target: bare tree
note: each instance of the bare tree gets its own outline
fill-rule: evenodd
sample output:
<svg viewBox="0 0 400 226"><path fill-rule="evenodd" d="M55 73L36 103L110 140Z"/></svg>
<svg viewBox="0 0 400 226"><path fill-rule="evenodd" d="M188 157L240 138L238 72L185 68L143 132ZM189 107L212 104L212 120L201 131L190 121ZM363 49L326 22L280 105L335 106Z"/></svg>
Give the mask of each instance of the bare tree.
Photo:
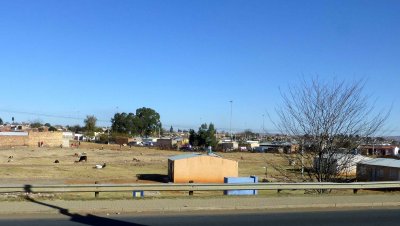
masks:
<svg viewBox="0 0 400 226"><path fill-rule="evenodd" d="M94 133L96 129L96 125L97 119L94 115L87 115L85 121L84 119L85 126L85 128L84 126L87 135L90 136L94 136Z"/></svg>
<svg viewBox="0 0 400 226"><path fill-rule="evenodd" d="M381 129L390 112L376 112L373 105L370 102L370 96L364 95L363 90L365 85L365 81L355 81L349 83L335 79L330 79L323 81L319 77L314 77L309 81L303 80L296 86L290 86L286 92L281 92L283 103L276 110L279 119L275 124L281 132L288 135L297 140L299 147L299 151L295 154L285 156L296 163L297 168L303 176L303 180L320 181L318 182L331 181L335 181L353 167L352 164L355 156L353 152L364 139L372 136Z"/></svg>

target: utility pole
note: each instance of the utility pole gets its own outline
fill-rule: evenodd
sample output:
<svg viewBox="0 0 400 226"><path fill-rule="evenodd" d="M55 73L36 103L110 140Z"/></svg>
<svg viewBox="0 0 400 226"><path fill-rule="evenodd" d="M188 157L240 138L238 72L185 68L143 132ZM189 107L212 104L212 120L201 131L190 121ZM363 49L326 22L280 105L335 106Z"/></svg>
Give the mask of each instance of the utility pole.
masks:
<svg viewBox="0 0 400 226"><path fill-rule="evenodd" d="M109 146L110 142L110 128L112 128L107 126L107 130L108 136L107 143Z"/></svg>
<svg viewBox="0 0 400 226"><path fill-rule="evenodd" d="M304 162L303 158L304 152L304 147L305 143L303 138L303 143L301 149L301 175L303 179L304 177Z"/></svg>
<svg viewBox="0 0 400 226"><path fill-rule="evenodd" d="M266 115L262 114L263 124L262 125L263 133L265 133L265 127L264 124L265 126L264 122L264 120L265 122L264 117Z"/></svg>
<svg viewBox="0 0 400 226"><path fill-rule="evenodd" d="M228 101L230 102L230 136L232 142L232 103L233 101L232 100Z"/></svg>
<svg viewBox="0 0 400 226"><path fill-rule="evenodd" d="M375 144L376 140L375 138L372 142L372 155L376 155L375 150Z"/></svg>

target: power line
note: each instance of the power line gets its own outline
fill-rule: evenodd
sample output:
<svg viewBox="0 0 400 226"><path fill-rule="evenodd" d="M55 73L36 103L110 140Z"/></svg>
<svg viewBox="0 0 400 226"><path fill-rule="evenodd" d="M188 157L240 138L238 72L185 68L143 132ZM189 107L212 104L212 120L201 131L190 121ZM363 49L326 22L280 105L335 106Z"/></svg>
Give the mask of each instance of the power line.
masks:
<svg viewBox="0 0 400 226"><path fill-rule="evenodd" d="M58 115L50 114L38 113L23 111L17 111L2 109L0 109L0 112L3 112L17 114L31 115L36 116L48 117L55 118L69 119L78 120L84 120L85 118L69 116ZM108 122L111 120L97 119L97 121L102 122Z"/></svg>
<svg viewBox="0 0 400 226"><path fill-rule="evenodd" d="M4 112L8 113L19 114L29 115L46 117L63 119L80 120L82 121L87 118L70 116L52 114L40 113L31 112L25 111L19 111L3 109L0 109L0 112ZM232 127L232 122L230 119L230 123L229 128L223 127L216 127L215 129L222 131L229 131L230 135L233 131L239 132L237 131L243 131L250 128L244 128ZM174 128L189 129L197 129L199 125L187 125L171 123L162 123L165 125L170 125L174 127ZM110 120L101 119L97 119L98 122L103 122L110 123ZM391 130L394 131L399 131L397 130Z"/></svg>

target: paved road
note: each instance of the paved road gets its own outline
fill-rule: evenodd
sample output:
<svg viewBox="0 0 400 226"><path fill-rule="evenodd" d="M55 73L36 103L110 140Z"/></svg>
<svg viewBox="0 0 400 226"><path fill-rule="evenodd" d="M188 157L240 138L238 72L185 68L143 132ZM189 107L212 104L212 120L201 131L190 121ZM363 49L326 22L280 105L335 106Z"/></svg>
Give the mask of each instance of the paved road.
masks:
<svg viewBox="0 0 400 226"><path fill-rule="evenodd" d="M344 208L367 207L400 207L400 195L388 194L380 195L362 195L340 196L319 196L279 197L258 196L244 197L246 196L218 197L199 197L152 199L109 200L66 200L36 200L32 198L28 198L24 201L0 202L0 215L43 213L88 213L92 214L107 213L161 212L207 210L235 210L288 209L311 208L336 208L339 210Z"/></svg>
<svg viewBox="0 0 400 226"><path fill-rule="evenodd" d="M38 225L42 226L55 225L59 226L74 225L90 225L94 226L101 225L131 225L129 226L142 225L188 225L192 226L203 225L222 225L237 226L241 225L250 226L256 225L291 226L323 225L328 226L360 225L365 226L395 226L399 225L399 214L400 208L382 208L378 209L372 209L356 210L352 209L344 210L329 210L275 211L254 211L250 212L236 211L231 211L208 213L205 212L164 214L160 213L125 215L116 215L110 216L104 215L87 215L71 214L67 213L59 216L38 216L19 218L21 217L6 217L4 216L0 218L0 225L8 225L33 226Z"/></svg>

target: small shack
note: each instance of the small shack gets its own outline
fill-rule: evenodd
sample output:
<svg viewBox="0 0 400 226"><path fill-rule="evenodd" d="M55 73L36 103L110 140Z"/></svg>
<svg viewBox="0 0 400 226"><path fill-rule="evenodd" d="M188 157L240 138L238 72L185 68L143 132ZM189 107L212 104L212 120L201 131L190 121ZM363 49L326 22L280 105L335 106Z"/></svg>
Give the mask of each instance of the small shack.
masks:
<svg viewBox="0 0 400 226"><path fill-rule="evenodd" d="M168 174L170 182L179 183L187 183L191 182L198 183L224 183L224 177L238 177L238 163L237 161L225 159L213 153L209 154L200 154L194 153L192 154L186 154L174 156L168 159Z"/></svg>
<svg viewBox="0 0 400 226"><path fill-rule="evenodd" d="M184 138L177 137L173 138L163 137L165 138L161 138L157 139L156 145L161 149L163 149L167 150L179 148L181 145L182 147L183 139Z"/></svg>
<svg viewBox="0 0 400 226"><path fill-rule="evenodd" d="M299 150L299 146L297 143L285 142L279 141L276 141L272 142L264 142L259 144L259 148L257 148L256 152L261 152L280 153L284 153L286 154L295 153Z"/></svg>
<svg viewBox="0 0 400 226"><path fill-rule="evenodd" d="M238 142L234 141L220 141L217 146L217 148L218 150L229 151L237 150L239 147L239 146Z"/></svg>
<svg viewBox="0 0 400 226"><path fill-rule="evenodd" d="M132 142L137 142L137 139L136 138L132 138L126 137L117 136L116 138L115 136L115 143L121 145L127 145Z"/></svg>
<svg viewBox="0 0 400 226"><path fill-rule="evenodd" d="M380 158L376 158L371 160L359 162L357 165L357 181L396 181L400 180L400 160Z"/></svg>

